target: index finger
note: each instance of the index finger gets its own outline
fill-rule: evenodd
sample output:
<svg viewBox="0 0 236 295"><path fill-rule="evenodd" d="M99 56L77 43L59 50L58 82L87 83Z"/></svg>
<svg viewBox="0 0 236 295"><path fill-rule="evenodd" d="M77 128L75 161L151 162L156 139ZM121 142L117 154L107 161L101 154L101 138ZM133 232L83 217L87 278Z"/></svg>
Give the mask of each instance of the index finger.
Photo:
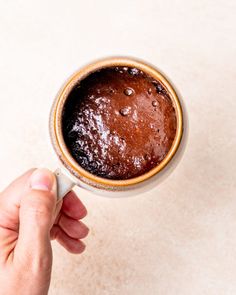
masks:
<svg viewBox="0 0 236 295"><path fill-rule="evenodd" d="M65 215L66 214L69 218L70 217L76 220L84 218L87 214L87 210L83 204L74 191L71 191L64 197L62 207L61 209Z"/></svg>

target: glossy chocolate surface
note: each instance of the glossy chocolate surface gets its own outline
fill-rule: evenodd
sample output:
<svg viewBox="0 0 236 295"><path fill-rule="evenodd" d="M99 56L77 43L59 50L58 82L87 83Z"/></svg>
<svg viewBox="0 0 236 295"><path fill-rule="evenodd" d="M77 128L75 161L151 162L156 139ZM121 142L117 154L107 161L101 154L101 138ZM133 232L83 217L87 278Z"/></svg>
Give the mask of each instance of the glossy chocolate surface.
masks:
<svg viewBox="0 0 236 295"><path fill-rule="evenodd" d="M64 140L71 154L81 167L93 174L107 179L122 180L129 179L144 174L156 166L163 160L170 149L176 133L177 124L175 110L167 91L161 83L135 68L121 67L109 67L91 74L78 84L73 89L69 95L64 107L62 121Z"/></svg>

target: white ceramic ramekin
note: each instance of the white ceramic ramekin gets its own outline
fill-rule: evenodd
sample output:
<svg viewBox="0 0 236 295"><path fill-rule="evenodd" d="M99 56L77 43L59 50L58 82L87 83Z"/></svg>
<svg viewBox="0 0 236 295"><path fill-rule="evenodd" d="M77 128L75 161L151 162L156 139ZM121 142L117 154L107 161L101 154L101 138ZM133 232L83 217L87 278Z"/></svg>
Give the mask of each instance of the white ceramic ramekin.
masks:
<svg viewBox="0 0 236 295"><path fill-rule="evenodd" d="M50 132L52 144L61 164L61 168L55 171L58 181L58 190L59 198L61 198L75 185L88 189L101 195L112 197L135 195L155 186L175 168L181 157L186 141L186 131L183 132L186 127L186 114L183 110L183 105L173 86L162 73L154 67L144 62L132 58L122 57L113 57L100 60L86 66L74 73L70 79L65 84L59 92L53 104L50 116ZM91 73L103 68L121 66L134 68L138 68L150 76L159 81L165 86L171 99L176 112L177 122L177 129L175 138L171 147L168 153L161 163L146 173L140 176L126 180L114 180L102 178L94 175L82 168L74 159L67 148L63 138L62 129L62 114L64 106L69 94L73 87Z"/></svg>

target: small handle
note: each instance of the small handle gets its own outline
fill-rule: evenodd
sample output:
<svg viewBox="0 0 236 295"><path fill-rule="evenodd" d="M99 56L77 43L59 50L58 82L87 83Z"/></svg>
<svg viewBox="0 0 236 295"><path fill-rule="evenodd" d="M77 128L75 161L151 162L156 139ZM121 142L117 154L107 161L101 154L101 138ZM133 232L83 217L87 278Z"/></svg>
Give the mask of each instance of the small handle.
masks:
<svg viewBox="0 0 236 295"><path fill-rule="evenodd" d="M67 176L62 172L60 168L59 168L54 171L54 175L56 176L57 182L57 196L59 202L68 192L70 192L75 185L75 183Z"/></svg>

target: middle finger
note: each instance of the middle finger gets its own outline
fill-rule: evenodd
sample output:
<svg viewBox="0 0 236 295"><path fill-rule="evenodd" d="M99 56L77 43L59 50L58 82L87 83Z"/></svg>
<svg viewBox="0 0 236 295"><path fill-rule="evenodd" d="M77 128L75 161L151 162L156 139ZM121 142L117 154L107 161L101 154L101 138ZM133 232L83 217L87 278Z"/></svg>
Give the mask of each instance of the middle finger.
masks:
<svg viewBox="0 0 236 295"><path fill-rule="evenodd" d="M80 221L70 218L64 214L62 213L60 218L58 222L58 224L66 234L72 238L76 239L80 239L85 238L88 234L89 230L87 226L83 223Z"/></svg>

